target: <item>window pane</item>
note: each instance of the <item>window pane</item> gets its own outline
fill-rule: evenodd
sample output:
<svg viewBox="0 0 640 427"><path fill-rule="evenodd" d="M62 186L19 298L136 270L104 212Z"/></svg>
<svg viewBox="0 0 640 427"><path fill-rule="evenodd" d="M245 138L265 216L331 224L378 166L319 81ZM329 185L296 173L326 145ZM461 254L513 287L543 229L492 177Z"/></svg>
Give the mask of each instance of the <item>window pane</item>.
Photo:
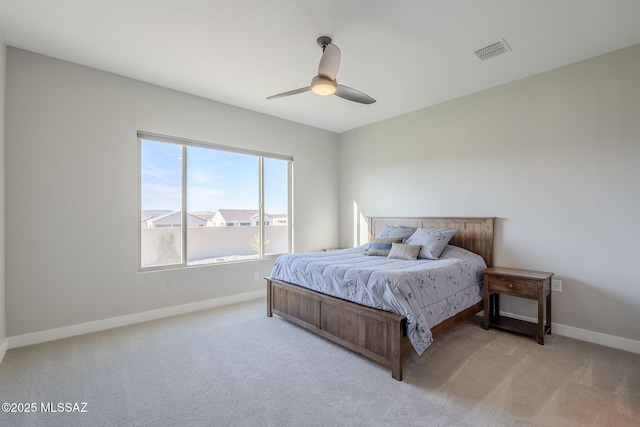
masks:
<svg viewBox="0 0 640 427"><path fill-rule="evenodd" d="M259 158L255 156L198 147L188 146L187 151L187 210L188 214L187 243L187 265L258 258L259 230L258 224L259 184Z"/></svg>
<svg viewBox="0 0 640 427"><path fill-rule="evenodd" d="M181 208L182 166L181 145L141 140L141 267L153 267L180 264L182 260L182 231Z"/></svg>
<svg viewBox="0 0 640 427"><path fill-rule="evenodd" d="M288 203L289 161L266 158L264 160L264 184L265 228L265 241L264 254L267 255L287 253L289 251L288 226L288 217L289 207Z"/></svg>
<svg viewBox="0 0 640 427"><path fill-rule="evenodd" d="M140 245L140 268L176 267L253 259L266 255L285 253L291 249L289 213L292 158L264 158L260 153L240 152L233 148L205 144L138 132L140 155L140 206L141 220ZM261 224L265 226L261 237Z"/></svg>

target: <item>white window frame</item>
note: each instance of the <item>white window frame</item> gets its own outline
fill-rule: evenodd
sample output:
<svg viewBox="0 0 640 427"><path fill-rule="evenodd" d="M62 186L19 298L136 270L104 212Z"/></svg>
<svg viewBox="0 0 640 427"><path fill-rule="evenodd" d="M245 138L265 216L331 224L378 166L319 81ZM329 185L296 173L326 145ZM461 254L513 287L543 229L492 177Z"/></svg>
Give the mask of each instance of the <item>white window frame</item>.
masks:
<svg viewBox="0 0 640 427"><path fill-rule="evenodd" d="M265 255L264 251L265 229L264 221L259 221L259 233L260 241L258 258L229 261L221 261L204 264L188 265L187 256L187 208L187 147L196 147L254 156L258 157L259 163L259 191L258 212L259 218L264 218L264 158L287 161L288 167L287 172L288 176L287 193L288 202L287 245L288 254L293 252L293 157L289 156L223 145L152 133L138 130L137 135L138 160L138 271L143 272L219 265L233 263L252 262L279 256L279 254L273 255ZM182 251L180 263L160 266L142 267L142 148L142 140L164 143L168 143L182 146L182 165L181 212L182 220L181 235Z"/></svg>

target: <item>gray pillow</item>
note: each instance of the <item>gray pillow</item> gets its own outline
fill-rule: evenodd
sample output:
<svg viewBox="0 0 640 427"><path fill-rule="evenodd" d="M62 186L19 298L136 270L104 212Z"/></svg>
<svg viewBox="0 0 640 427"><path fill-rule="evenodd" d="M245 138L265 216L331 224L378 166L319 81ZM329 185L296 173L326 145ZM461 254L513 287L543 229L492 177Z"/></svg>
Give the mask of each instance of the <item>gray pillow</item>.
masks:
<svg viewBox="0 0 640 427"><path fill-rule="evenodd" d="M410 236L416 231L416 227L401 227L397 226L385 225L381 231L374 237L379 238L395 238L400 237L403 241Z"/></svg>
<svg viewBox="0 0 640 427"><path fill-rule="evenodd" d="M417 258L426 259L438 259L451 239L458 230L454 228L434 229L430 229L418 228L411 236L403 242L409 244L421 245L421 248Z"/></svg>
<svg viewBox="0 0 640 427"><path fill-rule="evenodd" d="M418 255L421 248L421 245L416 245L397 243L392 243L392 247L387 257L390 258L409 260L416 260Z"/></svg>
<svg viewBox="0 0 640 427"><path fill-rule="evenodd" d="M402 238L398 237L399 238L372 238L366 251L365 250L365 255L384 256L386 257L389 253L391 249L393 243L400 243Z"/></svg>

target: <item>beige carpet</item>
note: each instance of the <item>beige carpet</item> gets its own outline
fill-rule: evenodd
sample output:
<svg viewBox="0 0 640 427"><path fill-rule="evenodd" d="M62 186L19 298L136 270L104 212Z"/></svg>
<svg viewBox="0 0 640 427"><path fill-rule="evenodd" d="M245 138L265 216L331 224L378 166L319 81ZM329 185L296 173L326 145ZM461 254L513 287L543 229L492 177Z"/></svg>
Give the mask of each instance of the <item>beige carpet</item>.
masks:
<svg viewBox="0 0 640 427"><path fill-rule="evenodd" d="M275 317L266 318L265 301L260 300L8 351L0 367L0 402L36 403L36 413L0 413L0 425L23 426L236 426L640 426L640 355L619 351L558 336L549 337L544 347L530 338L495 330L485 331L474 321L459 326L439 338L420 358L412 355L405 360L405 381L393 381L388 370ZM41 404L86 403L85 413L43 413Z"/></svg>

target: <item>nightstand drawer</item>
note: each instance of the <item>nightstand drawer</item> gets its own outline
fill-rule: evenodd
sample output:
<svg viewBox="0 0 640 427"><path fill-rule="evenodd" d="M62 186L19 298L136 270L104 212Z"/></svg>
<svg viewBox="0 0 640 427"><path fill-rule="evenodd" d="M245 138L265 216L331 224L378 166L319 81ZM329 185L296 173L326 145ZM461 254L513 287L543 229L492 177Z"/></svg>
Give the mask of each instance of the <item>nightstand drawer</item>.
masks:
<svg viewBox="0 0 640 427"><path fill-rule="evenodd" d="M498 292L502 294L533 299L538 299L538 288L540 281L513 277L495 276L489 276L488 280L489 292Z"/></svg>

